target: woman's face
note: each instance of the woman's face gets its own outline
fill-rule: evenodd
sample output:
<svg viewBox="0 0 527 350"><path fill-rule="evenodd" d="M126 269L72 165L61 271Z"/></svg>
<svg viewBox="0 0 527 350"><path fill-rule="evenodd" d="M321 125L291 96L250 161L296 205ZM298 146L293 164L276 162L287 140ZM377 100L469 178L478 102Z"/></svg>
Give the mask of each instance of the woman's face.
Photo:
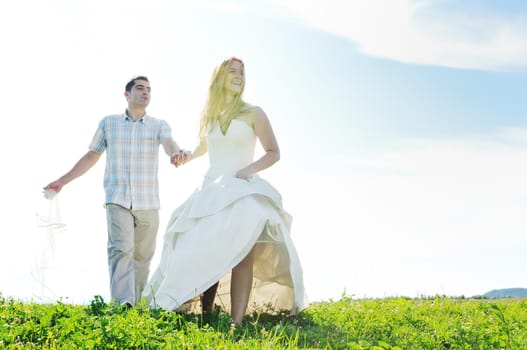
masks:
<svg viewBox="0 0 527 350"><path fill-rule="evenodd" d="M241 62L234 59L227 68L227 72L224 84L224 89L229 92L238 94L242 92L243 87L244 83L244 75L243 66Z"/></svg>

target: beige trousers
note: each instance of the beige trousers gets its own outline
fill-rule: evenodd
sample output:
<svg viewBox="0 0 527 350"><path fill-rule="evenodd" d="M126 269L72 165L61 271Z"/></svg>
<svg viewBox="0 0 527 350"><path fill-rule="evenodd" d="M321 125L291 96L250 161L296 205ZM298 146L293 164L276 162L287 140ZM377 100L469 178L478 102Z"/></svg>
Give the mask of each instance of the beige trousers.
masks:
<svg viewBox="0 0 527 350"><path fill-rule="evenodd" d="M139 302L149 274L150 263L155 251L156 238L159 225L159 210L131 210L115 204L107 204L106 209L108 233L108 262L109 266L111 295L112 299L122 304L127 303L134 305Z"/></svg>

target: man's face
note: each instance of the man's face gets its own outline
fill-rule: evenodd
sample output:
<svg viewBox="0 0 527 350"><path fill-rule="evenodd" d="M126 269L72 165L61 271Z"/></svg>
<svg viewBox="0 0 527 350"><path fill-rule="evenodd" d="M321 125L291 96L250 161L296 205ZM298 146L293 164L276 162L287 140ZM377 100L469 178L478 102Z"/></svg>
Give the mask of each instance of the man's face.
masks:
<svg viewBox="0 0 527 350"><path fill-rule="evenodd" d="M129 104L132 105L147 107L150 101L150 96L151 90L149 82L144 80L136 80L135 84L132 88L130 92L126 92L125 95Z"/></svg>

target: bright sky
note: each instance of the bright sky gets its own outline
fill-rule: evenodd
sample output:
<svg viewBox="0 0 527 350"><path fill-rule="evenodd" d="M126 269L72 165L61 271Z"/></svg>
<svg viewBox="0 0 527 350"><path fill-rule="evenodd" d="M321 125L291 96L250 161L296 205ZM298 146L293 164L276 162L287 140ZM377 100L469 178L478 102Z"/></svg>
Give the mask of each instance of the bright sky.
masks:
<svg viewBox="0 0 527 350"><path fill-rule="evenodd" d="M152 93L149 115L168 120L178 143L187 150L195 147L198 121L212 69L225 58L234 55L244 59L247 73L245 100L262 107L271 120L283 153L281 161L261 174L282 192L285 207L294 217L292 234L303 265L306 289L311 300L339 298L342 293L360 297L482 294L494 288L525 287L527 184L527 3L521 0L481 1L424 0L304 1L299 0L117 1L21 0L0 4L0 29L2 33L2 79L0 90L5 106L2 136L4 197L0 252L0 292L20 299L61 298L65 301L87 302L95 295L109 296L103 187L104 158L88 173L65 187L58 197L64 229L55 236L55 263L45 274L46 291L31 274L46 245L46 229L37 226L37 215L47 216L49 203L42 198L41 188L70 169L86 151L100 118L125 110L124 85L133 75L144 74L151 79ZM198 186L208 163L205 158L175 170L164 157L160 169L162 207L158 249L151 268L157 266L164 230L171 212Z"/></svg>

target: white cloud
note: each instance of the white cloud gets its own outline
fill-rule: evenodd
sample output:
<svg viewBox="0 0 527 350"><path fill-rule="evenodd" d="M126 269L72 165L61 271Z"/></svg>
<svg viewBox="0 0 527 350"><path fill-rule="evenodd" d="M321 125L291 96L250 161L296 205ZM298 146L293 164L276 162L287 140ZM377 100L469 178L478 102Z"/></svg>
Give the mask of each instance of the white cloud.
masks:
<svg viewBox="0 0 527 350"><path fill-rule="evenodd" d="M444 1L432 0L383 0L351 1L331 0L325 1L275 0L279 3L291 9L293 13L318 28L350 39L355 42L364 54L410 63L485 70L510 70L527 68L527 16L518 14L508 16L495 14L490 11L464 12L460 9L455 12L444 10L441 6Z"/></svg>
<svg viewBox="0 0 527 350"><path fill-rule="evenodd" d="M527 247L525 235L525 212L527 208L527 163L527 128L505 130L494 135L481 135L471 138L405 141L398 149L384 150L370 155L366 158L349 160L352 167L347 176L325 175L302 171L296 177L293 171L287 173L295 179L288 184L280 184L287 205L294 217L293 237L298 246L304 267L309 294L317 299L330 295L336 298L343 291L360 296L406 295L410 296L442 294L468 296L483 293L495 288L519 286L523 283L521 269L527 262L524 252Z"/></svg>
<svg viewBox="0 0 527 350"><path fill-rule="evenodd" d="M370 159L357 162L363 166L373 165L379 177L396 181L399 194L419 207L428 206L427 213L435 213L440 212L454 216L461 213L468 220L481 216L480 223L488 222L495 215L487 216L481 214L493 212L497 215L504 208L527 207L527 184L524 180L527 176L527 166L523 160L527 157L527 128L508 128L495 135L456 139L426 140L407 140L400 149L382 153ZM500 233L501 237L507 236L513 239L520 239L523 235L521 228L522 217L520 216L512 227L517 227L509 232ZM471 233L466 231L466 235L477 234L480 239L485 231L492 240L496 237L497 232L486 224ZM504 224L509 220L500 220Z"/></svg>

